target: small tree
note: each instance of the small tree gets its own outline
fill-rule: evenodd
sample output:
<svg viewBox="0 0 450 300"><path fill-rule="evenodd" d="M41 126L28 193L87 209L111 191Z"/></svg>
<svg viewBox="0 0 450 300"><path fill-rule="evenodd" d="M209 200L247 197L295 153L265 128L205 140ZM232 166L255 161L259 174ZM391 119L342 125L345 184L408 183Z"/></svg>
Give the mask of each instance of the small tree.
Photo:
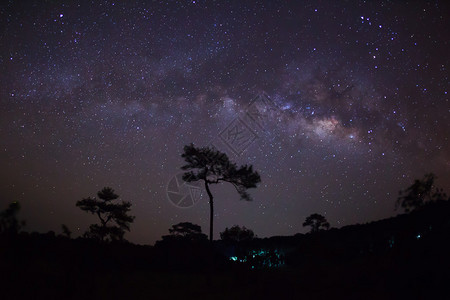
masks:
<svg viewBox="0 0 450 300"><path fill-rule="evenodd" d="M437 177L432 173L427 173L422 180L415 180L411 186L404 190L399 192L399 196L396 203L396 209L401 206L406 212L408 212L422 208L425 204L445 199L446 195L443 190L435 187L434 183Z"/></svg>
<svg viewBox="0 0 450 300"><path fill-rule="evenodd" d="M173 227L169 229L169 231L170 235L166 236L163 236L163 239L178 239L194 241L207 240L207 236L206 235L202 233L201 226L188 222L182 222L171 226Z"/></svg>
<svg viewBox="0 0 450 300"><path fill-rule="evenodd" d="M237 225L234 225L234 226L230 228L226 228L220 235L221 239L225 241L231 241L238 242L252 240L255 236L253 231L249 229L248 230L245 226L241 227Z"/></svg>
<svg viewBox="0 0 450 300"><path fill-rule="evenodd" d="M304 228L306 226L311 226L311 231L309 232L313 233L317 232L322 229L329 229L330 225L327 221L325 217L319 214L315 213L308 216L303 224Z"/></svg>
<svg viewBox="0 0 450 300"><path fill-rule="evenodd" d="M13 202L9 204L8 208L1 212L0 213L0 233L17 234L25 224L25 221L20 221L17 219L17 215L21 208L19 202Z"/></svg>
<svg viewBox="0 0 450 300"><path fill-rule="evenodd" d="M115 193L113 189L109 187L106 187L97 193L98 199L89 197L76 202L76 206L85 211L97 215L101 224L93 224L89 226L89 231L85 233L85 237L97 239L102 241L109 240L123 240L123 238L125 231L130 231L130 226L135 217L128 214L132 206L131 202L111 203L115 200L120 197Z"/></svg>
<svg viewBox="0 0 450 300"><path fill-rule="evenodd" d="M203 181L209 198L210 210L210 241L213 242L213 218L214 214L213 201L213 196L210 189L210 185L224 182L231 183L236 189L242 199L250 201L251 197L247 189L256 187L261 180L258 172L254 171L252 165L244 165L239 167L230 161L227 155L211 147L196 147L192 144L185 146L182 156L187 163L181 168L187 171L183 176L183 180L187 182L194 182L199 180Z"/></svg>

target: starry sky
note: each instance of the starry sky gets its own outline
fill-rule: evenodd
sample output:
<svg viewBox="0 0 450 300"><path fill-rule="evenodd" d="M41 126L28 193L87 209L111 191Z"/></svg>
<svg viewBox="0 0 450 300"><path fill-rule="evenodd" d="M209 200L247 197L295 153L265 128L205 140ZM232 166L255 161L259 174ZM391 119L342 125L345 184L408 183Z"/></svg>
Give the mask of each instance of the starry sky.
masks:
<svg viewBox="0 0 450 300"><path fill-rule="evenodd" d="M134 243L154 244L175 223L187 221L201 225L204 232L208 232L209 209L207 198L203 196L191 207L180 208L172 203L167 193L171 179L181 171L183 146L190 143L200 146L213 144L239 164L250 163L260 172L262 181L258 188L251 190L253 202L241 201L233 187L228 185L212 186L215 197L215 235L236 224L253 229L258 236L289 235L307 231L301 224L312 213L324 214L333 228L395 216L394 205L399 191L431 170L438 176L438 185L450 191L449 105L449 4L444 1L352 1L347 3L335 1L197 1L3 1L0 8L0 204L3 210L12 200L22 203L21 217L27 221L26 231L61 233L60 224L66 224L77 237L96 219L75 207L75 201L94 194L104 186L112 186L123 200L131 201L135 222L126 237ZM223 142L223 133L237 121L245 123L256 138L237 154ZM273 108L266 116L264 126L256 127L245 117L256 96L264 94Z"/></svg>

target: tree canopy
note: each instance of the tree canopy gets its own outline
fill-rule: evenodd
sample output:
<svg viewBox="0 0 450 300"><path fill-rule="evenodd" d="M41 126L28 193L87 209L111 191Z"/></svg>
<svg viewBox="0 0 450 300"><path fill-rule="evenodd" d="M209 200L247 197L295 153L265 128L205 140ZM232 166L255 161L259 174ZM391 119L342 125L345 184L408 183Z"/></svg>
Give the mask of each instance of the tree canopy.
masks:
<svg viewBox="0 0 450 300"><path fill-rule="evenodd" d="M188 222L182 222L171 226L169 230L170 235L168 236L163 236L163 239L178 239L194 241L202 240L206 240L207 236L206 235L202 233L201 226Z"/></svg>
<svg viewBox="0 0 450 300"><path fill-rule="evenodd" d="M183 176L183 180L190 182L201 180L203 180L208 184L214 184L222 182L226 182L230 183L234 186L241 197L241 199L249 201L253 199L247 191L250 188L256 188L258 183L261 181L259 173L257 171L253 171L253 166L245 164L239 167L234 163L230 161L226 154L217 150L212 147L196 147L192 144L184 146L184 152L182 156L187 163L181 168L188 171Z"/></svg>
<svg viewBox="0 0 450 300"><path fill-rule="evenodd" d="M130 231L130 226L135 217L130 215L129 214L132 204L129 202L123 201L120 203L113 203L113 201L119 198L119 195L115 194L114 190L110 187L106 187L97 193L98 199L89 197L76 202L76 206L87 212L98 216L100 224L94 224L90 225L89 230L85 233L85 237L97 239L102 241L109 240L123 240L123 237L126 231Z"/></svg>
<svg viewBox="0 0 450 300"><path fill-rule="evenodd" d="M216 184L224 182L232 184L239 194L241 199L249 201L253 200L247 190L251 188L256 188L261 179L259 173L253 170L253 166L245 164L239 167L234 163L229 160L228 156L224 153L219 151L212 147L196 147L192 144L185 146L182 156L186 163L181 169L187 171L183 175L183 181L190 182L203 180L209 198L210 210L210 240L212 243L213 237L213 218L214 214L213 201L214 197L210 189L210 184Z"/></svg>
<svg viewBox="0 0 450 300"><path fill-rule="evenodd" d="M253 239L255 235L253 231L251 229L247 229L245 226L241 227L237 225L235 225L230 228L227 228L222 232L220 234L221 239L225 241L233 241L235 242L248 241Z"/></svg>
<svg viewBox="0 0 450 300"><path fill-rule="evenodd" d="M309 226L311 227L311 231L309 232L314 233L319 231L322 229L329 229L330 225L327 221L325 217L319 214L315 213L308 216L303 224L304 227Z"/></svg>
<svg viewBox="0 0 450 300"><path fill-rule="evenodd" d="M401 206L406 212L410 212L421 208L428 203L431 203L440 200L446 200L446 195L442 189L435 187L435 181L437 177L433 173L425 174L423 178L415 180L413 184L406 189L399 192L399 196L396 203L396 209Z"/></svg>
<svg viewBox="0 0 450 300"><path fill-rule="evenodd" d="M15 234L19 232L24 225L25 227L25 221L19 221L17 217L17 215L21 208L19 202L13 202L9 204L9 206L4 211L0 212L0 233L4 233Z"/></svg>

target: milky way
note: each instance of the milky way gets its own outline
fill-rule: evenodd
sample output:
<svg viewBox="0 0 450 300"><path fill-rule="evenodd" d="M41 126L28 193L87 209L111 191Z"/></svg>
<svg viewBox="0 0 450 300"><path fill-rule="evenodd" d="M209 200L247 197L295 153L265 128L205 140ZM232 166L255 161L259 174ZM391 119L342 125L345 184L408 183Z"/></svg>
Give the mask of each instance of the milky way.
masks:
<svg viewBox="0 0 450 300"><path fill-rule="evenodd" d="M333 228L395 216L394 205L398 192L429 171L438 175L438 185L450 190L448 70L449 64L449 6L443 2L353 2L347 5L328 0L317 4L264 1L251 4L242 1L118 2L107 1L76 4L72 2L10 1L0 6L0 108L0 203L3 208L11 201L21 201L28 231L59 231L63 222L78 236L96 219L74 207L76 200L93 195L104 186L112 186L122 199L131 201L136 220L128 237L132 242L153 243L173 224L184 221L196 222L207 232L209 213L207 199L202 198L191 208L178 208L170 202L166 192L170 179L180 171L182 146L191 143L201 146L222 141L220 135L238 117L255 132L256 139L238 155L224 145L218 147L239 163L250 163L261 173L262 183L252 192L253 202L242 202L232 186L212 186L216 199L216 235L225 228L237 224L253 229L258 236L288 235L306 231L301 225L307 215L317 212L325 215ZM264 92L275 109L258 130L244 118L254 98Z"/></svg>

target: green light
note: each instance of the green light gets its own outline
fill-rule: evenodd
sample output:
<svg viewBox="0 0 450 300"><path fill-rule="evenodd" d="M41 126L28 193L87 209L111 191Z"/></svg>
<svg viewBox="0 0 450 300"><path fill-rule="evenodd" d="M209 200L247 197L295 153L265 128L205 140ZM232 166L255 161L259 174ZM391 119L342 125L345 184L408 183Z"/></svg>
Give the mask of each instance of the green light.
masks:
<svg viewBox="0 0 450 300"><path fill-rule="evenodd" d="M243 257L231 256L229 259L233 261L240 262L248 262L252 269L261 268L270 268L279 267L284 265L284 261L283 257L280 252L276 249L268 249L270 250L262 249L252 250L248 251L246 255L242 256Z"/></svg>

